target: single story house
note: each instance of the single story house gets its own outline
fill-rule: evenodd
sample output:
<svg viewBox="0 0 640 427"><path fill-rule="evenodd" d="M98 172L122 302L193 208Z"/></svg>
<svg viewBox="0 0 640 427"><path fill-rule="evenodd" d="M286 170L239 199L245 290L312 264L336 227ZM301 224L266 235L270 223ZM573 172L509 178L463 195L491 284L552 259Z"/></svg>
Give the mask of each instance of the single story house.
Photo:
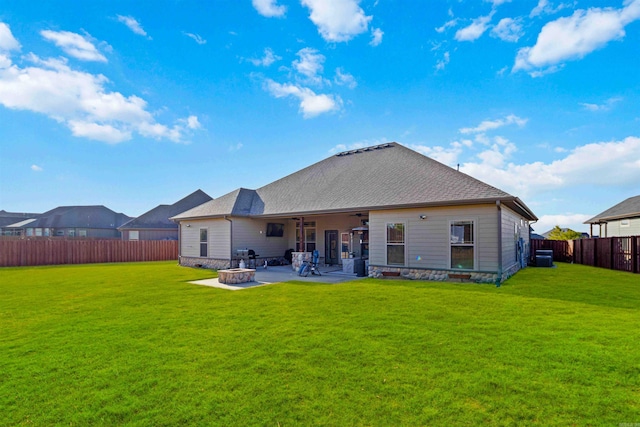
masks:
<svg viewBox="0 0 640 427"><path fill-rule="evenodd" d="M383 272L399 273L405 277L442 280L452 275L461 275L473 281L500 283L527 264L529 245L529 223L538 219L533 212L518 198L394 142L339 153L256 190L241 188L173 217L179 224L179 264L220 269L236 265L237 255L248 248L264 259L281 256L289 249L294 249L293 259L308 258L312 250L318 250L324 265L349 265L355 259L366 259L369 276L380 277Z"/></svg>
<svg viewBox="0 0 640 427"><path fill-rule="evenodd" d="M33 221L24 221L5 227L27 237L61 237L84 238L120 238L120 233L116 228L132 218L122 213L117 213L104 206L61 206L41 214Z"/></svg>
<svg viewBox="0 0 640 427"><path fill-rule="evenodd" d="M26 213L8 212L4 210L0 210L0 235L7 236L20 236L23 230L21 226L35 221L40 214L36 213Z"/></svg>
<svg viewBox="0 0 640 427"><path fill-rule="evenodd" d="M178 224L170 220L169 218L213 199L203 191L199 189L171 205L160 205L118 227L123 240L178 240Z"/></svg>
<svg viewBox="0 0 640 427"><path fill-rule="evenodd" d="M590 225L590 234L593 235L593 230L594 226L599 226L599 237L616 237L640 235L640 195L624 200L583 223Z"/></svg>

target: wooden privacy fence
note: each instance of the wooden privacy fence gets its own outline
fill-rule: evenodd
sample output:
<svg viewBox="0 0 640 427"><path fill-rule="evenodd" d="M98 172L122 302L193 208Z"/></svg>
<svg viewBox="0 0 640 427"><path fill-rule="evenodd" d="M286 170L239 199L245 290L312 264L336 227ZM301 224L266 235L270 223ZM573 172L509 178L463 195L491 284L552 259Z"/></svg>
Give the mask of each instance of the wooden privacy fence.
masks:
<svg viewBox="0 0 640 427"><path fill-rule="evenodd" d="M568 262L635 273L640 273L640 236L632 236L628 237L617 237L582 239L571 241L531 240L531 263L535 265L535 249L552 249L554 256L554 261Z"/></svg>
<svg viewBox="0 0 640 427"><path fill-rule="evenodd" d="M96 263L127 262L173 260L178 260L178 241L131 241L109 240L0 240L0 267L30 266L43 265Z"/></svg>
<svg viewBox="0 0 640 427"><path fill-rule="evenodd" d="M587 265L635 273L640 273L640 254L638 250L640 246L640 236L632 236L630 237L616 237L592 239L582 239L574 241L574 262Z"/></svg>
<svg viewBox="0 0 640 427"><path fill-rule="evenodd" d="M553 260L559 262L573 262L573 241L555 240L531 239L530 242L530 263L535 265L535 260L536 250L544 249L544 250L553 250Z"/></svg>

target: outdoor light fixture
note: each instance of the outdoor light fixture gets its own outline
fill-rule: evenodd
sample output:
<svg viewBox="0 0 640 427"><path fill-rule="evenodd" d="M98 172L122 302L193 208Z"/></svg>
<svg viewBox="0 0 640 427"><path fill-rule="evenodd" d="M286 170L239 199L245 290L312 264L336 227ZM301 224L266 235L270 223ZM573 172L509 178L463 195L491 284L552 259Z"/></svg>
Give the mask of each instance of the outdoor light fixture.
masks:
<svg viewBox="0 0 640 427"><path fill-rule="evenodd" d="M186 224L186 227L190 227L191 225L190 224Z"/></svg>
<svg viewBox="0 0 640 427"><path fill-rule="evenodd" d="M424 220L428 217L425 215L421 215L418 217L422 220Z"/></svg>

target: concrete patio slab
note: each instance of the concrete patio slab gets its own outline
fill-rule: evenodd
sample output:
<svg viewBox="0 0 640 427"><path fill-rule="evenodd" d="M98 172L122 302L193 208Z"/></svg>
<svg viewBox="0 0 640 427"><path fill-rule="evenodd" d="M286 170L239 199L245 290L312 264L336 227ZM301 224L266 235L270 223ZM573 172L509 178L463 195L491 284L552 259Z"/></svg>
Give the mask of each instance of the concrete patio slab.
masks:
<svg viewBox="0 0 640 427"><path fill-rule="evenodd" d="M197 285L214 287L229 290L238 290L278 283L290 281L301 281L321 283L335 284L358 279L362 279L353 274L346 274L338 267L320 267L321 276L308 274L310 275L306 277L298 276L297 272L293 271L291 265L281 266L269 267L266 269L260 267L256 269L255 276L255 281L238 284L230 285L219 283L217 278L207 279L189 282Z"/></svg>

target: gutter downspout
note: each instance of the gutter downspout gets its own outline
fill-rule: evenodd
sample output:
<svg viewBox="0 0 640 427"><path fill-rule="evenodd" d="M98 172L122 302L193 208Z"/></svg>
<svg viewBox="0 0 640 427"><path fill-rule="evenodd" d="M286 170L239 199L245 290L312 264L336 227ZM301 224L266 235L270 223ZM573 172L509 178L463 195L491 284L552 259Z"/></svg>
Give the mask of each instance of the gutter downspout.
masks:
<svg viewBox="0 0 640 427"><path fill-rule="evenodd" d="M230 223L230 249L229 247L230 253L230 259L229 268L233 268L232 262L233 258L233 221L230 219L225 215L223 218Z"/></svg>
<svg viewBox="0 0 640 427"><path fill-rule="evenodd" d="M503 270L502 272L502 222L501 201L496 201L497 210L498 240L498 272L495 284L497 288L501 286Z"/></svg>
<svg viewBox="0 0 640 427"><path fill-rule="evenodd" d="M181 265L181 245L182 223L180 222L178 222L179 227L178 240L178 265Z"/></svg>

